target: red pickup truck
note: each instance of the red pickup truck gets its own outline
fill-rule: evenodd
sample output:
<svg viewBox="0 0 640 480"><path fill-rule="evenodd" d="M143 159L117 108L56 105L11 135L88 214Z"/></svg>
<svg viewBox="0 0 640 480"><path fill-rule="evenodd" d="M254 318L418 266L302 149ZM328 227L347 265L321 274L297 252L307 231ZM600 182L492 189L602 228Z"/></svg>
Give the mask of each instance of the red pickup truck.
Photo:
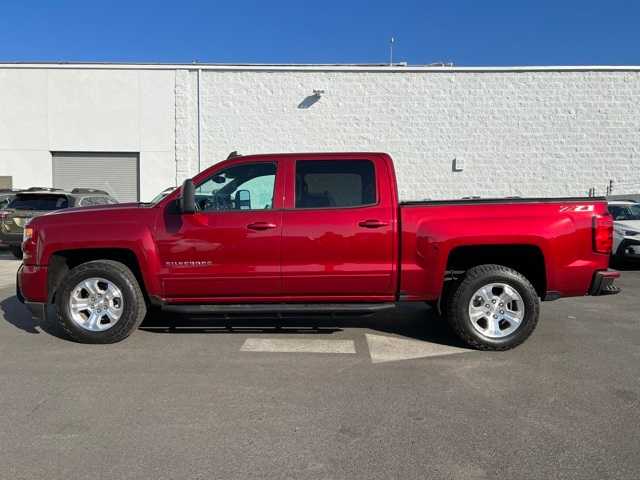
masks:
<svg viewBox="0 0 640 480"><path fill-rule="evenodd" d="M612 221L602 198L472 200L399 202L392 159L384 153L264 154L232 158L205 170L156 203L74 208L34 218L24 230L24 259L18 273L18 294L37 317L45 315L48 302L56 304L58 321L74 339L92 344L122 341L140 325L149 307L191 314L272 315L315 313L368 313L394 307L398 302L426 302L440 309L458 335L470 347L502 351L520 344L531 334L538 321L540 301L564 297L618 293L614 281L619 272L607 270L612 244Z"/></svg>

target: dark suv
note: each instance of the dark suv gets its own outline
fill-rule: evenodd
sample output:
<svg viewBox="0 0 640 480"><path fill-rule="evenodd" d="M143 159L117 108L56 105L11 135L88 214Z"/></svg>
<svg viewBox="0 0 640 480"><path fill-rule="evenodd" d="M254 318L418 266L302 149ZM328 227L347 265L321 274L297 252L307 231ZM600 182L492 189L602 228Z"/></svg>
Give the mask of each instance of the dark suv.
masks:
<svg viewBox="0 0 640 480"><path fill-rule="evenodd" d="M76 188L68 192L60 189L33 187L14 193L15 196L0 213L0 243L8 245L11 252L17 258L22 258L21 246L24 226L32 218L55 210L76 207L111 204L118 202L106 192L101 190L85 188Z"/></svg>

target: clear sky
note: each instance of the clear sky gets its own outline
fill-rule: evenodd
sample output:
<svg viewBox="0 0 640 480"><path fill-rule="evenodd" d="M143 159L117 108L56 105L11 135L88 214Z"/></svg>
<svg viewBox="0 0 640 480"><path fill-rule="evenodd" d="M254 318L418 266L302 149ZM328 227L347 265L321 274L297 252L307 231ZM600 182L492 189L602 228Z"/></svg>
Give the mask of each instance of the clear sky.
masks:
<svg viewBox="0 0 640 480"><path fill-rule="evenodd" d="M89 61L259 63L370 63L389 62L389 37L396 38L394 60L418 64L445 61L461 65L515 65L640 64L640 1L548 0L530 1L519 0L501 1L325 0L305 1L301 0L153 1L56 1L0 0L0 61Z"/></svg>

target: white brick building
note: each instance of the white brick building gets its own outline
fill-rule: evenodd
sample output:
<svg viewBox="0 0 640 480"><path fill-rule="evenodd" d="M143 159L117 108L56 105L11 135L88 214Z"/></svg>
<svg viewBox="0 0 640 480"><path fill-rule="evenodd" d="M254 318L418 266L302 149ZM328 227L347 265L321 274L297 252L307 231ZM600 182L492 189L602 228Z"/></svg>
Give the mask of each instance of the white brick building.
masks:
<svg viewBox="0 0 640 480"><path fill-rule="evenodd" d="M165 188L226 157L233 149L243 153L367 150L391 152L396 162L402 199L519 195L536 196L584 195L594 186L601 195L611 179L616 194L640 192L640 67L528 67L506 68L343 66L241 66L187 65L1 64L0 69L0 177L10 177L14 188L33 186L65 186L70 177L79 186L103 186L125 197L147 200ZM75 171L77 164L65 163L74 155L89 167ZM120 167L119 156L136 167ZM314 90L325 91L318 97Z"/></svg>

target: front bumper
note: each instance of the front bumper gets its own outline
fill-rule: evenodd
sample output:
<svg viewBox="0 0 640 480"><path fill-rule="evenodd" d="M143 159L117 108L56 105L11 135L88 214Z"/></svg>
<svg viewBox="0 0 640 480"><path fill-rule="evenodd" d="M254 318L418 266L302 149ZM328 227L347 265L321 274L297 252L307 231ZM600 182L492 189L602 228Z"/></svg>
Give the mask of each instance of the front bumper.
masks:
<svg viewBox="0 0 640 480"><path fill-rule="evenodd" d="M594 275L591 286L589 291L589 295L595 296L610 295L620 293L621 289L614 284L615 280L620 277L620 272L613 270L605 270L603 271L597 271Z"/></svg>
<svg viewBox="0 0 640 480"><path fill-rule="evenodd" d="M640 238L629 238L627 237L623 239L615 253L617 257L632 259L640 259Z"/></svg>
<svg viewBox="0 0 640 480"><path fill-rule="evenodd" d="M33 318L39 320L46 320L47 310L46 291L47 271L46 267L29 266L21 265L16 275L16 298L30 310ZM42 296L44 291L44 297Z"/></svg>

